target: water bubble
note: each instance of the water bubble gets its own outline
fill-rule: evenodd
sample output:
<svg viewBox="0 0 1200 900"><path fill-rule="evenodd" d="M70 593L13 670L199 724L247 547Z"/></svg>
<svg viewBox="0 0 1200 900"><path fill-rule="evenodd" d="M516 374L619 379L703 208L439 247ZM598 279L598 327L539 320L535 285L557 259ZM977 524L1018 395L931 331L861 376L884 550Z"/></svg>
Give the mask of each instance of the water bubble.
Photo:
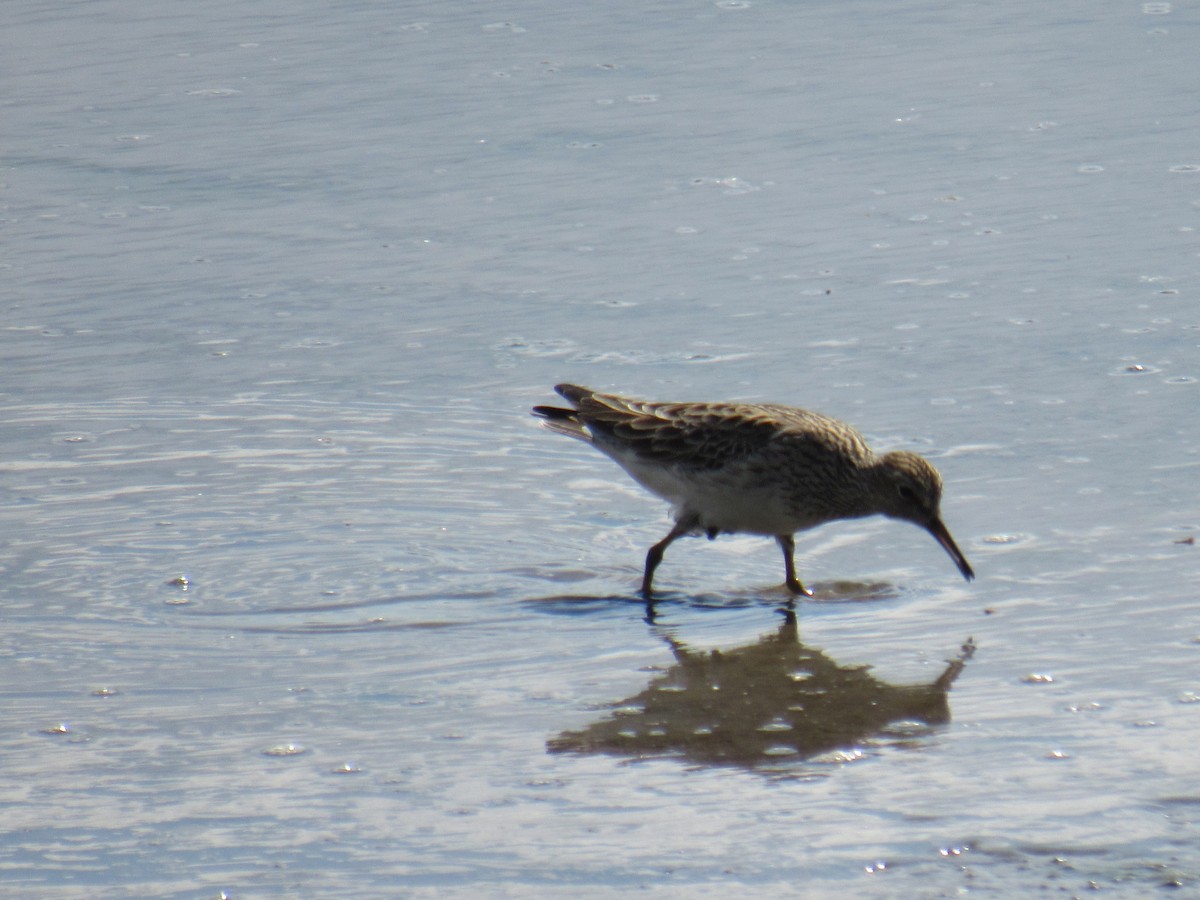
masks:
<svg viewBox="0 0 1200 900"><path fill-rule="evenodd" d="M986 536L982 539L984 543L997 544L1015 544L1027 540L1029 536L1020 534L1005 534L999 534Z"/></svg>
<svg viewBox="0 0 1200 900"><path fill-rule="evenodd" d="M287 757L300 755L306 753L307 749L301 745L290 743L273 746L262 751L263 755L274 757Z"/></svg>
<svg viewBox="0 0 1200 900"><path fill-rule="evenodd" d="M1021 681L1028 684L1049 684L1055 681L1053 674L1041 672L1033 672L1022 677Z"/></svg>
<svg viewBox="0 0 1200 900"><path fill-rule="evenodd" d="M798 752L797 748L786 745L773 745L763 750L763 756L779 757L796 755Z"/></svg>
<svg viewBox="0 0 1200 900"><path fill-rule="evenodd" d="M792 725L785 721L779 719L775 719L757 728L759 732L769 733L787 731L792 730Z"/></svg>
<svg viewBox="0 0 1200 900"><path fill-rule="evenodd" d="M1110 374L1121 376L1132 376L1148 374L1155 374L1162 371L1156 367L1147 364L1135 363L1130 363L1113 372Z"/></svg>

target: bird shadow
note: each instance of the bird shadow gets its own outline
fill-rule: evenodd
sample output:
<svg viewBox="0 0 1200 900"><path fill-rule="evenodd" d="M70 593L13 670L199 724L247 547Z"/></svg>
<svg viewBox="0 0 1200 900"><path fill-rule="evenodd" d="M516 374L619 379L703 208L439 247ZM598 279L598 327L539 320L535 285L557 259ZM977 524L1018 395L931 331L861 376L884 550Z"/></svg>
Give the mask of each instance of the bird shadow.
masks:
<svg viewBox="0 0 1200 900"><path fill-rule="evenodd" d="M733 766L797 778L794 763L805 761L850 762L880 745L916 745L950 720L948 692L976 648L970 637L932 682L912 685L894 685L874 676L867 665L842 665L822 650L801 642L795 612L785 611L782 626L752 644L727 650L698 650L660 629L660 636L673 652L674 664L657 672L641 692L605 706L607 715L578 731L564 731L546 742L552 754L607 755L629 760L678 759L700 767Z"/></svg>
<svg viewBox="0 0 1200 900"><path fill-rule="evenodd" d="M748 589L719 593L693 593L665 590L656 591L653 598L648 600L638 593L622 594L561 593L523 599L522 604L537 610L556 615L579 616L638 607L643 611L643 618L650 623L656 622L663 612L672 609L688 609L702 612L772 606L784 611L837 604L879 603L894 600L906 593L905 589L886 582L843 581L813 583L811 597L797 597L781 585L758 590Z"/></svg>

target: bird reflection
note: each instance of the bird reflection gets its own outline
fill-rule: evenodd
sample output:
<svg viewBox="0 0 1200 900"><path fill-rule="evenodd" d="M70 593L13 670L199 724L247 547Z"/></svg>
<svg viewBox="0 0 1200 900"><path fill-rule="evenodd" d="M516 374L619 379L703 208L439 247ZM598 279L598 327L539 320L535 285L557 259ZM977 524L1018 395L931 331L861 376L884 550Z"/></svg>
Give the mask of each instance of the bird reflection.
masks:
<svg viewBox="0 0 1200 900"><path fill-rule="evenodd" d="M613 713L581 731L565 732L547 743L550 752L642 757L681 758L696 764L755 767L814 757L838 751L853 751L873 738L911 734L914 727L942 725L950 720L947 693L975 649L971 639L932 684L892 686L870 675L868 666L840 666L821 651L800 643L795 613L786 610L783 627L752 645L725 651L698 652L667 636L676 661L637 695L613 705Z"/></svg>

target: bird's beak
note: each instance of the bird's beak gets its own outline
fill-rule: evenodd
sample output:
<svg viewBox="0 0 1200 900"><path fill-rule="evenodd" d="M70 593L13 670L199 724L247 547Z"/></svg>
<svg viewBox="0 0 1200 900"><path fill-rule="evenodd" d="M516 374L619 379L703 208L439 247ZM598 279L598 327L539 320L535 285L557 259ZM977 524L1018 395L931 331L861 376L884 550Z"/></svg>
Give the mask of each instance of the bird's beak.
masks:
<svg viewBox="0 0 1200 900"><path fill-rule="evenodd" d="M972 568L941 520L936 518L927 525L927 529L954 561L959 570L967 581L973 580L975 576Z"/></svg>

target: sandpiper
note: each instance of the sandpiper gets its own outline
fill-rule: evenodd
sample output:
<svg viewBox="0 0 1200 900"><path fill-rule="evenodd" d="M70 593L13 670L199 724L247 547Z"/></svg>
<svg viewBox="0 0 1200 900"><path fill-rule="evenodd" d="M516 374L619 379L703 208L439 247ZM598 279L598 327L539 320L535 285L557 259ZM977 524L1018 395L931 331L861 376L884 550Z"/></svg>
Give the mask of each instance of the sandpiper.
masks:
<svg viewBox="0 0 1200 900"><path fill-rule="evenodd" d="M966 580L974 579L974 571L940 519L942 480L934 466L911 451L896 451L877 456L855 428L819 413L777 404L642 401L562 383L554 389L574 407L534 406L533 411L550 429L591 444L617 462L638 484L672 504L675 525L646 555L641 592L650 601L653 579L667 546L683 535L703 533L711 540L719 534L742 532L774 536L784 555L786 587L794 594L812 595L797 578L794 561L794 534L830 521L879 514L912 522L927 530L949 554Z"/></svg>

